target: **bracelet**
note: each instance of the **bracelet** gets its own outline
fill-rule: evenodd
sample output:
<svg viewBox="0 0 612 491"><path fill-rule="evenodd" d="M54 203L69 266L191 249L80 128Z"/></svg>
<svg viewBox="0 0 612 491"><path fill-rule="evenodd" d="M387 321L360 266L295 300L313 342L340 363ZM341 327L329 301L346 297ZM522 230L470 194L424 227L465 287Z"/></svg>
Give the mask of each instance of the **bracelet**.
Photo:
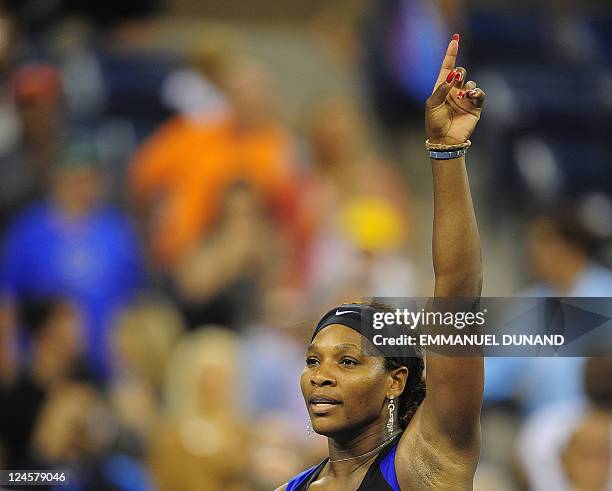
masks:
<svg viewBox="0 0 612 491"><path fill-rule="evenodd" d="M472 145L470 139L463 143L451 145L439 144L433 144L426 140L425 145L429 152L430 158L437 160L447 160L454 159L465 156L469 147Z"/></svg>
<svg viewBox="0 0 612 491"><path fill-rule="evenodd" d="M463 143L453 144L451 145L430 143L429 140L426 140L425 145L428 150L446 151L450 151L469 148L472 145L470 139Z"/></svg>
<svg viewBox="0 0 612 491"><path fill-rule="evenodd" d="M443 151L429 150L429 154L430 158L437 160L447 160L454 159L465 156L467 152L467 148L463 148L463 149L447 151Z"/></svg>

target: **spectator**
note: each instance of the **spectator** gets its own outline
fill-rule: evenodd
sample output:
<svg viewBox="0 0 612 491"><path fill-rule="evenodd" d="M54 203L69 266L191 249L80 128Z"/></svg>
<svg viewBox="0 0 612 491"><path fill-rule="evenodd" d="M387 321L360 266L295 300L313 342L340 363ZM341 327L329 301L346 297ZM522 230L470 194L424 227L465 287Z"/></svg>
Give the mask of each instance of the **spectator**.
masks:
<svg viewBox="0 0 612 491"><path fill-rule="evenodd" d="M59 70L48 64L37 63L25 65L16 70L11 79L12 98L14 99L14 108L4 107L0 115L5 132L0 141L0 232L4 231L10 218L25 205L38 198L42 197L48 185L52 160L57 150L56 144L62 132L63 108L61 77Z"/></svg>
<svg viewBox="0 0 612 491"><path fill-rule="evenodd" d="M238 401L239 376L238 337L227 329L207 327L185 336L175 348L168 365L165 393L167 406L167 417L157 427L152 439L149 460L159 490L205 491L227 489L244 473L246 457L242 449L247 442L243 418Z"/></svg>
<svg viewBox="0 0 612 491"><path fill-rule="evenodd" d="M123 312L118 319L113 329L113 336L115 376L109 387L109 397L120 427L120 446L133 455L142 456L147 447L150 434L158 420L164 379L167 362L173 348L183 329L181 318L171 304L159 299L148 299L135 304Z"/></svg>
<svg viewBox="0 0 612 491"><path fill-rule="evenodd" d="M531 296L594 297L612 295L612 271L592 260L592 255L598 243L597 231L590 230L578 214L574 210L561 209L554 213L537 215L531 220L528 237L528 254L533 278L537 283L526 292Z"/></svg>
<svg viewBox="0 0 612 491"><path fill-rule="evenodd" d="M590 259L598 239L572 210L564 210L557 213L536 215L530 223L528 238L528 258L530 271L536 283L518 294L524 297L612 297L612 271ZM511 399L520 393L524 408L530 411L547 402L578 397L581 392L581 375L583 360L579 358L491 358L486 360L487 378L485 382L485 400L489 402Z"/></svg>
<svg viewBox="0 0 612 491"><path fill-rule="evenodd" d="M309 259L308 284L320 302L329 302L330 295L341 300L363 296L384 296L405 295L414 290L412 264L406 253L408 246L408 212L407 187L399 172L371 149L367 138L364 118L350 101L341 99L329 99L322 102L313 115L309 133L313 157L313 176L304 207L308 216L312 245Z"/></svg>
<svg viewBox="0 0 612 491"><path fill-rule="evenodd" d="M215 323L238 329L244 327L259 317L263 292L280 283L288 276L286 250L277 229L260 202L253 187L245 182L237 182L228 188L219 213L211 230L179 263L174 276L179 301L189 327L196 327L204 324Z"/></svg>
<svg viewBox="0 0 612 491"><path fill-rule="evenodd" d="M518 449L518 456L530 489L534 491L541 491L553 489L560 491L582 490L604 491L612 488L611 466L612 458L611 444L612 412L612 358L597 357L587 360L584 375L586 400L559 402L546 407L529 418L525 423L519 436Z"/></svg>
<svg viewBox="0 0 612 491"><path fill-rule="evenodd" d="M50 394L42 409L34 431L32 454L29 469L67 470L70 474L70 481L66 488L71 491L91 491L102 490L125 491L152 491L154 487L148 474L141 464L129 457L113 451L112 448L116 427L113 416L102 396L89 385L73 383L57 386Z"/></svg>
<svg viewBox="0 0 612 491"><path fill-rule="evenodd" d="M68 379L80 379L87 380L89 377L82 358L83 352L82 326L78 313L71 303L61 298L30 298L22 300L19 306L19 323L26 332L30 346L29 355L17 379L7 386L0 388L0 440L6 451L6 468L21 468L25 465L28 447L32 430L40 409L50 389Z"/></svg>
<svg viewBox="0 0 612 491"><path fill-rule="evenodd" d="M243 333L241 340L241 364L250 374L249 379L242 384L242 404L248 411L250 417L258 417L269 412L286 414L286 422L292 421L300 433L304 427L303 421L307 418L303 397L295 383L304 368L303 351L307 336L306 331L315 320L309 320L307 297L303 290L287 288L277 288L266 291L263 314L257 322L249 326ZM271 358L277 360L273 366L269 362Z"/></svg>
<svg viewBox="0 0 612 491"><path fill-rule="evenodd" d="M134 159L132 173L132 193L135 203L148 222L150 229L149 242L158 266L166 270L177 264L210 229L219 212L223 196L229 186L237 180L249 181L289 235L295 214L296 190L295 170L291 154L291 138L275 119L267 74L259 64L251 60L232 60L225 63L222 77L231 107L231 116L219 122L197 123L191 118L177 117L164 124L141 148Z"/></svg>
<svg viewBox="0 0 612 491"><path fill-rule="evenodd" d="M18 216L8 232L2 267L2 285L4 297L17 301L25 295L62 295L74 301L84 318L86 333L87 359L97 378L105 379L109 374L109 344L108 332L114 314L133 297L142 280L141 262L136 241L124 216L101 203L103 177L96 165L95 150L86 140L69 144L54 168L51 193L48 199L35 204Z"/></svg>

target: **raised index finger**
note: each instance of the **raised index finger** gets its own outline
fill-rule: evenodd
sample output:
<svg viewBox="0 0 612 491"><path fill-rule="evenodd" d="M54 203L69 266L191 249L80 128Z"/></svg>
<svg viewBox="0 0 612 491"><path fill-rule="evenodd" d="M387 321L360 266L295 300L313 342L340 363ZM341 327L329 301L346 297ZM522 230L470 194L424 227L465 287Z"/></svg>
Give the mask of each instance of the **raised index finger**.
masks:
<svg viewBox="0 0 612 491"><path fill-rule="evenodd" d="M436 88L440 83L446 79L450 71L455 68L455 65L458 52L460 38L459 34L454 34L448 46L446 54L444 58L440 72L437 79Z"/></svg>

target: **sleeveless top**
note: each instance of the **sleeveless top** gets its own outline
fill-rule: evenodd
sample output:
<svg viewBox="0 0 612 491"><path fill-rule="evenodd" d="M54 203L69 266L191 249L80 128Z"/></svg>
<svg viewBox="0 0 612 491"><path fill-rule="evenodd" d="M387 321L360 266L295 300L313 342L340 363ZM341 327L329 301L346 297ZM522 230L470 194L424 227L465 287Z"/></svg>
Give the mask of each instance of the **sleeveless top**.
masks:
<svg viewBox="0 0 612 491"><path fill-rule="evenodd" d="M369 468L360 485L357 491L401 491L397 479L395 469L395 458L397 447L401 434L396 436L390 444L383 448ZM290 480L285 491L307 491L309 487L318 477L322 469L327 463L329 459L327 458L317 465L299 474Z"/></svg>

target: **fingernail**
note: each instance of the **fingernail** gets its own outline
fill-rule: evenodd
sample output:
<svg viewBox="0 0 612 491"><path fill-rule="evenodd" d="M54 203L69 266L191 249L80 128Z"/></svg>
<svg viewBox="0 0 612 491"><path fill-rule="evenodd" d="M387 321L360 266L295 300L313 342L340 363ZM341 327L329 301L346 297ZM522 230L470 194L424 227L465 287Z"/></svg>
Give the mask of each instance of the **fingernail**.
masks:
<svg viewBox="0 0 612 491"><path fill-rule="evenodd" d="M457 92L457 98L462 99L465 97L466 93L464 90L461 90Z"/></svg>
<svg viewBox="0 0 612 491"><path fill-rule="evenodd" d="M462 79L462 74L461 72L457 72L454 78L454 80L460 82Z"/></svg>
<svg viewBox="0 0 612 491"><path fill-rule="evenodd" d="M460 34L456 33L454 35L453 33L452 40L456 41L459 41L460 39Z"/></svg>
<svg viewBox="0 0 612 491"><path fill-rule="evenodd" d="M476 94L476 90L474 89L467 91L466 94L471 96Z"/></svg>
<svg viewBox="0 0 612 491"><path fill-rule="evenodd" d="M448 75L446 81L448 83L452 83L457 72L455 70L451 70L451 71Z"/></svg>

